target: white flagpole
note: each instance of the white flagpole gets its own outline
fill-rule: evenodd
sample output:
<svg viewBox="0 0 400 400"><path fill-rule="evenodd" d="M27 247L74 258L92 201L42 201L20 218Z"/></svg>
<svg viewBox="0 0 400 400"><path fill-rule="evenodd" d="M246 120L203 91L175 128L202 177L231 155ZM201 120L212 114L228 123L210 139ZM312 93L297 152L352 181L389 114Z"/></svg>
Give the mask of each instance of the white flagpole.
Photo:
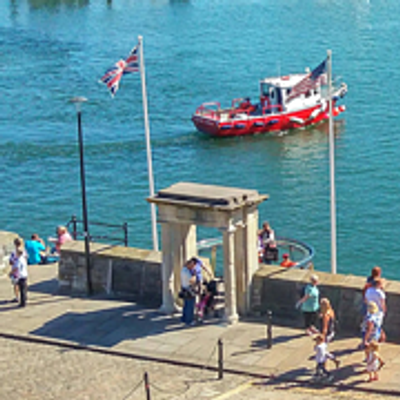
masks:
<svg viewBox="0 0 400 400"><path fill-rule="evenodd" d="M330 202L331 224L331 274L337 274L337 243L336 220L336 200L335 177L335 151L333 115L332 85L332 51L328 49L327 53L328 75L328 84L329 118L329 149L330 171Z"/></svg>
<svg viewBox="0 0 400 400"><path fill-rule="evenodd" d="M145 78L145 72L143 50L142 40L142 36L138 36L139 49L140 53L140 70L142 86L143 111L144 113L145 135L146 139L147 161L148 173L149 187L150 197L154 196L154 185L152 165L151 145L150 138L149 120L148 116L147 97ZM153 249L158 252L158 238L156 220L156 211L155 204L151 203L152 238L153 238Z"/></svg>

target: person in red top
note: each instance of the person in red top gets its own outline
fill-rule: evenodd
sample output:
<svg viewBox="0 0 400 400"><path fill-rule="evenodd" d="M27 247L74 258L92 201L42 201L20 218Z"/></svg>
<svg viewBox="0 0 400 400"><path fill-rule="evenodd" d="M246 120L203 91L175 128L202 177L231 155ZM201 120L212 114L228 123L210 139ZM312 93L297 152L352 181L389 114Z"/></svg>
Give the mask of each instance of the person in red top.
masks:
<svg viewBox="0 0 400 400"><path fill-rule="evenodd" d="M291 260L289 256L290 255L286 253L281 257L283 257L283 261L280 264L280 266L287 268L289 268L295 266L297 263Z"/></svg>

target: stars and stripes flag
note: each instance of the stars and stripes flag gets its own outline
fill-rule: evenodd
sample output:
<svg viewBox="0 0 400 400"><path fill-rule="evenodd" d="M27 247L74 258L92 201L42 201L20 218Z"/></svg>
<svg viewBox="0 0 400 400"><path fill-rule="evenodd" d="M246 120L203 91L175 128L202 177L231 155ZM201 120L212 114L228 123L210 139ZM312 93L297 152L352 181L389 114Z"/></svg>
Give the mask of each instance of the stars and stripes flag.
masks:
<svg viewBox="0 0 400 400"><path fill-rule="evenodd" d="M293 87L290 94L287 98L287 102L308 91L315 88L319 84L321 84L326 81L327 63L327 59L326 59L304 78L299 82L295 85Z"/></svg>
<svg viewBox="0 0 400 400"><path fill-rule="evenodd" d="M107 87L110 91L112 97L114 97L119 87L120 81L123 75L131 73L139 72L138 51L138 45L136 45L125 60L123 59L119 60L114 66L108 69L100 81L106 84Z"/></svg>

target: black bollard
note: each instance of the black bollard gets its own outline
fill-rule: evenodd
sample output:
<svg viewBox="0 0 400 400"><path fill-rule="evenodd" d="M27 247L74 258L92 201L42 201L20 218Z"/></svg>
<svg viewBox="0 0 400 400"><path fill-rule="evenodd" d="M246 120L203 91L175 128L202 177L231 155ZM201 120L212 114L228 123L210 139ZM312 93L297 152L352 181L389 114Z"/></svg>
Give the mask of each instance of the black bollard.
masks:
<svg viewBox="0 0 400 400"><path fill-rule="evenodd" d="M148 374L146 371L144 374L144 381L146 396L146 400L151 400L150 389L149 379Z"/></svg>
<svg viewBox="0 0 400 400"><path fill-rule="evenodd" d="M267 312L267 347L269 350L272 346L272 313L269 309Z"/></svg>
<svg viewBox="0 0 400 400"><path fill-rule="evenodd" d="M218 342L218 379L221 380L223 379L223 344L222 339L219 339Z"/></svg>

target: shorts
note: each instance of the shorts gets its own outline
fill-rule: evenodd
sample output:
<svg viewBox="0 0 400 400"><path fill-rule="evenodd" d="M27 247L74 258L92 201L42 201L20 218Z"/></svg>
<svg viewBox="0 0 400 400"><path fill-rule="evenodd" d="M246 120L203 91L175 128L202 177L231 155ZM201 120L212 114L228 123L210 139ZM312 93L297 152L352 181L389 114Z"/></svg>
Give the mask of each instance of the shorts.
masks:
<svg viewBox="0 0 400 400"><path fill-rule="evenodd" d="M318 315L316 311L314 312L303 312L305 324L305 328L307 329L311 327L316 325Z"/></svg>
<svg viewBox="0 0 400 400"><path fill-rule="evenodd" d="M18 278L11 276L10 278L12 285L16 285L18 282Z"/></svg>

